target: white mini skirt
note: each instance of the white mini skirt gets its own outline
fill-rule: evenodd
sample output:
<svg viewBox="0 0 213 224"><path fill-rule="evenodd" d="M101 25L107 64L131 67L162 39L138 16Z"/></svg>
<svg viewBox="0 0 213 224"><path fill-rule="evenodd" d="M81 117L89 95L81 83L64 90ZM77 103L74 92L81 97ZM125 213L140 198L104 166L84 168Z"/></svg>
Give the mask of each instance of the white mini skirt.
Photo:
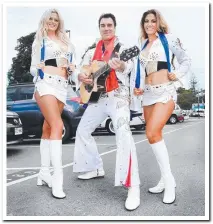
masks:
<svg viewBox="0 0 213 224"><path fill-rule="evenodd" d="M145 85L143 96L143 103L142 101L143 106L147 106L152 105L159 102L163 103L167 103L167 102L172 99L176 104L177 98L177 94L176 89L173 83L174 82L167 82L169 83L154 85Z"/></svg>
<svg viewBox="0 0 213 224"><path fill-rule="evenodd" d="M67 79L58 75L52 75L45 73L44 72L44 76L42 80L39 76L35 84L35 93L37 90L40 96L48 95L52 95L56 97L57 99L65 104L66 104L67 95L68 81ZM34 95L33 98L34 100Z"/></svg>

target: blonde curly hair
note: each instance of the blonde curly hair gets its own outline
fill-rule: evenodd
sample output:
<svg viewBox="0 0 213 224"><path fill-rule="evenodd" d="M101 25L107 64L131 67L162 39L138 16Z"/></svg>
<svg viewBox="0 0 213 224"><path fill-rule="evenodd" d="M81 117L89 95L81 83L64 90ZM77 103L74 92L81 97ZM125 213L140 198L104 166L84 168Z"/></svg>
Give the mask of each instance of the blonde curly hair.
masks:
<svg viewBox="0 0 213 224"><path fill-rule="evenodd" d="M59 39L65 46L65 49L70 50L75 56L75 49L73 44L71 43L69 38L64 28L64 22L58 10L53 8L45 11L40 20L38 28L36 33L35 38L33 45L35 45L36 58L39 64L40 62L40 49L42 48L43 44L43 38L47 37L48 33L48 22L50 18L52 13L56 13L57 14L59 19L59 23L58 27L56 31L56 35Z"/></svg>
<svg viewBox="0 0 213 224"><path fill-rule="evenodd" d="M56 13L58 15L59 19L59 23L58 27L56 31L56 35L67 47L70 42L69 38L68 37L64 28L64 22L58 10L56 9L48 9L50 10L46 10L42 16L40 21L39 24L38 30L37 30L35 38L37 42L41 43L42 39L47 36L48 30L48 26L47 24L52 13Z"/></svg>

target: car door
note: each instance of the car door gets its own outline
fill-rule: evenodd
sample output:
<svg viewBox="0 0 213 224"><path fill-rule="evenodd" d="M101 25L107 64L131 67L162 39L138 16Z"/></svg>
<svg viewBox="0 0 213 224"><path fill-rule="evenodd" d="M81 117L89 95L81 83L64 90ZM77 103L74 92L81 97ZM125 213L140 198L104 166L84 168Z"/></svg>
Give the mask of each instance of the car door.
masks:
<svg viewBox="0 0 213 224"><path fill-rule="evenodd" d="M13 103L11 110L17 113L18 113L23 125L24 133L25 136L30 135L34 135L40 137L42 130L42 126L44 118L35 100L29 99L31 100L19 100Z"/></svg>
<svg viewBox="0 0 213 224"><path fill-rule="evenodd" d="M8 87L7 90L7 110L11 110L12 107L14 103L14 101L16 101L18 94L18 88L14 87Z"/></svg>

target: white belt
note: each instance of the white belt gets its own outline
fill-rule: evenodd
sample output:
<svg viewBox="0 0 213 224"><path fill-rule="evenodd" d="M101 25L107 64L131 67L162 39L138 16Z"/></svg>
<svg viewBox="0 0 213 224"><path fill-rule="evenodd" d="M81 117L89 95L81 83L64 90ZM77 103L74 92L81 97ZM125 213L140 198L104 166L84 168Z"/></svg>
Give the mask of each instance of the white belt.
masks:
<svg viewBox="0 0 213 224"><path fill-rule="evenodd" d="M160 95L164 93L165 92L174 93L175 90L176 92L173 82L167 82L169 83L165 83L156 85L145 85L144 92L151 92L157 95Z"/></svg>
<svg viewBox="0 0 213 224"><path fill-rule="evenodd" d="M56 75L52 75L44 73L44 75L43 79L40 79L45 81L45 82L54 86L57 88L61 88L63 89L68 87L68 80L67 80L64 78L60 76Z"/></svg>

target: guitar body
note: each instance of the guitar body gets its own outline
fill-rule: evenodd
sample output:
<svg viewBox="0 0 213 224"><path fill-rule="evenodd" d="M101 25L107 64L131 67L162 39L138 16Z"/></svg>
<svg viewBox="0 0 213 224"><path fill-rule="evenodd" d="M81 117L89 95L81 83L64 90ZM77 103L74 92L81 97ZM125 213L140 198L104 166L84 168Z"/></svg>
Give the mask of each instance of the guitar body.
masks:
<svg viewBox="0 0 213 224"><path fill-rule="evenodd" d="M106 92L106 84L105 86L107 75L108 77L108 72L106 72L97 78L95 78L94 79L93 74L106 64L105 62L101 61L93 61L90 66L87 65L82 67L81 72L87 73L86 74L90 77L87 77L93 79L93 84L89 85L89 84L82 83L80 87L80 91L81 101L83 103L93 102L97 102L101 94L101 93Z"/></svg>

